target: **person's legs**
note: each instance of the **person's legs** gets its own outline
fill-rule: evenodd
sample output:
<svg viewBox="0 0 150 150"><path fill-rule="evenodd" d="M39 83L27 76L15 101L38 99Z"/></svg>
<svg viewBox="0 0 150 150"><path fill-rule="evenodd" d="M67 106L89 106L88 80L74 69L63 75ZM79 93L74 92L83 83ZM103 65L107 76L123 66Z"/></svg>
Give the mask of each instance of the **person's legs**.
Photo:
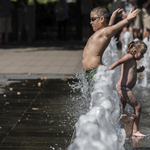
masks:
<svg viewBox="0 0 150 150"><path fill-rule="evenodd" d="M124 101L130 105L132 108L133 106L134 112L134 113L136 116L133 126L133 134L137 136L147 136L145 135L141 133L140 134L139 127L139 123L141 110L141 106L140 103L139 103L131 90L125 91L127 90L122 90L120 91L119 92L119 93Z"/></svg>
<svg viewBox="0 0 150 150"><path fill-rule="evenodd" d="M83 15L82 16L82 42L87 42L87 41L90 36L90 16L89 18L90 14L85 14Z"/></svg>
<svg viewBox="0 0 150 150"><path fill-rule="evenodd" d="M0 20L0 43L4 42L3 41L3 34L5 31L5 20L6 19L2 18Z"/></svg>
<svg viewBox="0 0 150 150"><path fill-rule="evenodd" d="M132 115L128 113L128 112L123 109L122 116L120 120L123 124L125 129L126 134L126 138L130 138L128 137L132 136L133 130L133 124L136 117L135 115Z"/></svg>
<svg viewBox="0 0 150 150"><path fill-rule="evenodd" d="M63 22L63 39L66 40L67 38L67 21L69 20L65 19Z"/></svg>
<svg viewBox="0 0 150 150"><path fill-rule="evenodd" d="M127 31L127 27L124 27L121 32L119 36L119 41L121 44L121 36Z"/></svg>
<svg viewBox="0 0 150 150"><path fill-rule="evenodd" d="M131 34L132 36L133 34L133 27L131 26L130 25L128 29Z"/></svg>
<svg viewBox="0 0 150 150"><path fill-rule="evenodd" d="M5 23L5 37L4 42L7 43L9 42L9 34L11 31L11 18L6 18Z"/></svg>
<svg viewBox="0 0 150 150"><path fill-rule="evenodd" d="M121 99L122 109L123 109L122 112L122 116L120 120L124 125L126 133L126 138L128 138L132 135L133 131L133 124L136 117L134 114L129 114L126 110L125 112L126 103L127 105L126 100L125 102L121 96L120 101Z"/></svg>
<svg viewBox="0 0 150 150"><path fill-rule="evenodd" d="M21 41L22 31L24 23L24 16L22 12L18 12L18 42L20 42Z"/></svg>
<svg viewBox="0 0 150 150"><path fill-rule="evenodd" d="M140 29L133 29L133 37L135 38L139 38L140 40L141 34Z"/></svg>
<svg viewBox="0 0 150 150"><path fill-rule="evenodd" d="M2 42L2 33L0 33L0 45Z"/></svg>
<svg viewBox="0 0 150 150"><path fill-rule="evenodd" d="M146 37L150 38L149 37L149 31L146 29L143 30L143 36L142 34L143 39Z"/></svg>
<svg viewBox="0 0 150 150"><path fill-rule="evenodd" d="M58 21L58 40L61 40L61 35L62 25L62 21Z"/></svg>
<svg viewBox="0 0 150 150"><path fill-rule="evenodd" d="M146 37L150 38L149 37L150 23L150 10L145 8L142 8L142 15L143 29L143 39Z"/></svg>
<svg viewBox="0 0 150 150"><path fill-rule="evenodd" d="M135 38L139 38L139 40L141 36L140 33L140 29L142 29L142 24L143 26L142 19L142 11L140 8L139 11L137 15L134 20L134 21L133 25L134 23L133 28L133 37Z"/></svg>

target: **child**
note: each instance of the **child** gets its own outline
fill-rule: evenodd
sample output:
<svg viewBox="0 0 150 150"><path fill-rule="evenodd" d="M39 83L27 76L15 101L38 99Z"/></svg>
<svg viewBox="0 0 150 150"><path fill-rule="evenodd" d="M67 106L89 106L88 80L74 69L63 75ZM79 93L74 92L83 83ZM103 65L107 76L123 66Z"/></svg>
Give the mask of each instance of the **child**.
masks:
<svg viewBox="0 0 150 150"><path fill-rule="evenodd" d="M90 25L91 23L94 32L95 32L89 39L84 49L83 54L83 58L82 63L83 67L85 70L85 75L89 81L91 81L91 80L95 73L96 75L96 68L97 70L98 66L103 65L102 61L102 57L105 50L110 42L111 38L121 29L127 25L137 14L138 13L138 9L135 10L131 9L126 18L127 19L125 19L114 25L112 25L115 18L115 17L123 11L122 9L118 9L112 14L111 19L110 18L111 13L109 12L108 8L107 8L103 6L100 6L93 9L90 14L91 20ZM89 75L90 77L90 79L88 79Z"/></svg>
<svg viewBox="0 0 150 150"><path fill-rule="evenodd" d="M143 66L138 69L137 70L137 65L136 60L140 60L143 57L147 50L147 47L145 43L141 41L135 41L137 42L131 41L128 45L127 54L116 62L112 64L109 68L110 70L113 69L118 66L121 65L121 74L116 86L119 93L121 97L121 101L123 108L123 113L127 114L128 117L129 115L125 110L124 110L127 103L132 107L133 107L134 111L135 114L130 117L133 119L133 127L132 125L129 127L125 122L125 118L123 116L122 119L120 121L125 125L126 133L130 134L128 133L131 131L126 131L131 127L133 129L132 134L132 135L137 136L148 136L144 134L142 134L139 130L139 124L141 108L140 104L137 100L132 91L132 88L135 86L137 78L137 73L142 72L143 72L145 68Z"/></svg>
<svg viewBox="0 0 150 150"><path fill-rule="evenodd" d="M123 9L117 9L112 15L110 19L110 16L111 14L107 8L103 6L100 6L93 9L90 14L91 20L90 25L91 23L94 32L95 32L89 39L83 51L83 58L82 63L83 67L85 70L85 77L89 83L90 84L97 72L97 68L99 73L99 71L103 71L103 69L101 70L103 64L102 61L102 57L105 50L109 44L111 39L117 32L128 24L134 18L135 18L138 13L138 9L135 10L131 9L126 18L123 20L114 25L112 25L115 18L116 17L122 13ZM124 121L125 126L127 123L126 130L126 137L128 137L132 134L131 129L133 122L133 121L129 115L128 115ZM93 108L93 103L92 106ZM128 134L127 132L128 130Z"/></svg>

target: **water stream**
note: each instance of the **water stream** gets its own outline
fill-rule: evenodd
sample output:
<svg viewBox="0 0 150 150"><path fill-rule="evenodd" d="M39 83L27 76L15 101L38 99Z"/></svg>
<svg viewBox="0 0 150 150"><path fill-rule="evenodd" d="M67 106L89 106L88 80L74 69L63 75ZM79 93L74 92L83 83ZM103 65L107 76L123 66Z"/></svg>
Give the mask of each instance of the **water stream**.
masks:
<svg viewBox="0 0 150 150"><path fill-rule="evenodd" d="M68 150L125 150L124 144L126 143L125 138L125 130L121 126L119 121L120 115L120 99L115 87L115 85L119 77L120 73L120 66L113 70L109 70L108 67L114 62L118 60L116 41L113 37L103 56L103 62L105 66L98 67L97 74L94 76L92 84L89 88L88 84L84 77L84 71L76 75L79 81L71 85L73 90L80 89L82 95L80 96L81 104L79 110L80 116L78 120L75 125L75 131L71 143L68 148ZM150 58L149 49L149 42L147 38L143 40L148 46L148 51L145 58L137 65L142 65L146 67L145 71L141 74L139 74L140 78L138 76L137 87L142 87L149 88L149 71L150 73L149 64L149 56ZM125 55L128 42L134 39L133 38L128 31L122 37L123 42L122 47L122 52L121 56ZM127 111L134 111L128 105L127 107Z"/></svg>
<svg viewBox="0 0 150 150"><path fill-rule="evenodd" d="M84 78L84 73L78 74L79 82L73 85L73 89L77 89L80 88L82 93L82 97L84 100L84 104L88 105L87 110L82 114L80 116L78 120L75 125L75 134L74 139L68 148L68 150L120 150L124 150L125 134L125 130L121 126L119 121L120 113L120 109L119 102L120 104L120 99L116 90L115 86L116 80L117 82L119 75L115 72L120 69L118 67L117 70L109 70L108 67L114 62L118 59L116 43L116 39L112 38L110 43L103 56L103 61L106 66L99 66L96 74L93 79L92 86L89 87L87 82ZM111 57L108 59L109 55ZM82 104L83 111L84 108Z"/></svg>

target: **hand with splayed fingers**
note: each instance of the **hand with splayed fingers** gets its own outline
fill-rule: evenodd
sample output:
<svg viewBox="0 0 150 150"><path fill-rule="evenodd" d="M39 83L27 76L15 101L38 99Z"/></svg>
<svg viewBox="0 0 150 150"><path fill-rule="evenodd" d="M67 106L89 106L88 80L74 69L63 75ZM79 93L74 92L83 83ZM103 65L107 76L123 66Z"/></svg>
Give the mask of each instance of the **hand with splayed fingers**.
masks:
<svg viewBox="0 0 150 150"><path fill-rule="evenodd" d="M123 10L124 9L119 8L118 9L114 11L112 15L114 15L116 17L120 16L122 14Z"/></svg>
<svg viewBox="0 0 150 150"><path fill-rule="evenodd" d="M133 9L132 8L128 14L126 19L129 21L136 17L136 16L138 13L138 9L135 10Z"/></svg>

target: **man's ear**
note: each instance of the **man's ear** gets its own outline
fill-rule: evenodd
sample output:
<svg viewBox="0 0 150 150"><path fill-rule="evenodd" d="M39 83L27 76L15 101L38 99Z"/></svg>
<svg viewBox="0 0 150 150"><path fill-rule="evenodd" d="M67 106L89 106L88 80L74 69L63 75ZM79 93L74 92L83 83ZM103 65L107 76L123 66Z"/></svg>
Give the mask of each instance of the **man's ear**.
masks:
<svg viewBox="0 0 150 150"><path fill-rule="evenodd" d="M105 19L105 17L103 15L100 19L101 23L103 23Z"/></svg>

